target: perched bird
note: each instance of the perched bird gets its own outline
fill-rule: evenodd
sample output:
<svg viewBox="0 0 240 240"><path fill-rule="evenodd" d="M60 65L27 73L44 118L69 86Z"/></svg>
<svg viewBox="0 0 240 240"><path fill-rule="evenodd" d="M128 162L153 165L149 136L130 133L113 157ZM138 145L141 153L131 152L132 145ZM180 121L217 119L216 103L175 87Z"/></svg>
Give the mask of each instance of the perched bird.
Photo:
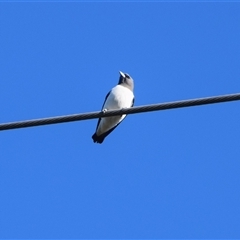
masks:
<svg viewBox="0 0 240 240"><path fill-rule="evenodd" d="M120 76L119 80L118 85L111 89L111 90L106 96L102 109L103 112L106 112L108 110L127 108L129 108L133 106L134 102L134 96L133 92L134 84L133 79L126 73L124 73L120 71ZM126 114L122 115L102 118L99 118L97 125L96 130L92 137L93 141L97 143L102 143L107 135L109 135L123 120L126 116Z"/></svg>

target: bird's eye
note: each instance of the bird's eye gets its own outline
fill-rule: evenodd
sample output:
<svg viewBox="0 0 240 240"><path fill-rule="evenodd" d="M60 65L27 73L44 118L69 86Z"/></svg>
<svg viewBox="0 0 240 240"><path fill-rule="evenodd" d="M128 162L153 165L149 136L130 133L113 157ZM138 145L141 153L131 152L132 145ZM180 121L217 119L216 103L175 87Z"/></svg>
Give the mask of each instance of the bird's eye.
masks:
<svg viewBox="0 0 240 240"><path fill-rule="evenodd" d="M130 78L131 77L127 74L125 74L126 78Z"/></svg>

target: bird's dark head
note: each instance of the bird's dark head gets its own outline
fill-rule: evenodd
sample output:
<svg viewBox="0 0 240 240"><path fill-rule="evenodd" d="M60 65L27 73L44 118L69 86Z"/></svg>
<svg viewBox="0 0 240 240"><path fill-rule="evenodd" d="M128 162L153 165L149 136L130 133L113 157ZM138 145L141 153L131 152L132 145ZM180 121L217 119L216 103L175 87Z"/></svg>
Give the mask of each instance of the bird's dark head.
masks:
<svg viewBox="0 0 240 240"><path fill-rule="evenodd" d="M131 78L129 74L121 72L122 71L119 71L120 75L120 76L119 80L118 85L122 85L122 86L126 87L132 91L133 91L134 87L134 82L132 78Z"/></svg>

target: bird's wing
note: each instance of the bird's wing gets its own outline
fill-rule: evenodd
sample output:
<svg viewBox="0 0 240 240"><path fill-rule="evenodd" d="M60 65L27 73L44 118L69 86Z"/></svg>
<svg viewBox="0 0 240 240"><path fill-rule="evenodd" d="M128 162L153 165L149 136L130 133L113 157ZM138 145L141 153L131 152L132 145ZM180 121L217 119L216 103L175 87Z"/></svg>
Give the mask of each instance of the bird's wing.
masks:
<svg viewBox="0 0 240 240"><path fill-rule="evenodd" d="M131 107L133 107L135 100L134 96L133 98Z"/></svg>
<svg viewBox="0 0 240 240"><path fill-rule="evenodd" d="M112 91L109 91L105 98L104 102L102 106L101 110L103 110L103 108L107 99L111 92ZM101 118L99 118L98 121L96 129L97 132L97 130L101 120Z"/></svg>

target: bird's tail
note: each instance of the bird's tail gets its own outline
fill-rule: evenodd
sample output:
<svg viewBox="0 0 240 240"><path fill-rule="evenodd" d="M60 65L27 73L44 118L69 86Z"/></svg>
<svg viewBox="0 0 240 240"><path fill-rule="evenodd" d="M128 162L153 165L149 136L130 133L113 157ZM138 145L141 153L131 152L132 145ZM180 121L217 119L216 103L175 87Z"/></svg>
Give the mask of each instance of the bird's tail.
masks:
<svg viewBox="0 0 240 240"><path fill-rule="evenodd" d="M105 137L103 136L97 136L97 135L95 132L92 136L92 138L95 144L96 141L96 143L100 143L101 144L104 140Z"/></svg>

